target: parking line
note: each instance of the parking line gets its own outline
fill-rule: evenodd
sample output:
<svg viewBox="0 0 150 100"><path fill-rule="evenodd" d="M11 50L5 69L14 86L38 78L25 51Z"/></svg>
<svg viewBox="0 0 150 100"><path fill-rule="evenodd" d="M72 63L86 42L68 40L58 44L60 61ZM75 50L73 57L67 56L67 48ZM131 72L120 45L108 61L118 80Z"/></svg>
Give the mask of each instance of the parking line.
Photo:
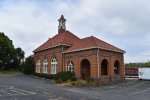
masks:
<svg viewBox="0 0 150 100"><path fill-rule="evenodd" d="M21 89L16 88L14 89L22 91L32 94L36 94L37 93L33 92Z"/></svg>
<svg viewBox="0 0 150 100"><path fill-rule="evenodd" d="M116 85L110 86L110 88L114 88L118 87L122 86L121 87L135 82L138 80L134 80L132 81L128 81L130 82L123 83Z"/></svg>
<svg viewBox="0 0 150 100"><path fill-rule="evenodd" d="M127 88L124 89L130 89L138 86L142 84L146 83L148 82L144 82L137 84L129 87Z"/></svg>
<svg viewBox="0 0 150 100"><path fill-rule="evenodd" d="M131 81L122 83L121 85L124 84L122 85L126 84L129 84L134 82L138 80L133 80Z"/></svg>
<svg viewBox="0 0 150 100"><path fill-rule="evenodd" d="M1 90L0 92L2 92L9 95L15 95L8 92Z"/></svg>
<svg viewBox="0 0 150 100"><path fill-rule="evenodd" d="M145 92L149 90L150 90L150 88L144 90L142 91L134 92L127 94L130 95L141 93Z"/></svg>
<svg viewBox="0 0 150 100"><path fill-rule="evenodd" d="M15 86L8 86L0 84L0 86L8 88L11 88Z"/></svg>
<svg viewBox="0 0 150 100"><path fill-rule="evenodd" d="M57 97L57 95L47 92L43 92L43 95L50 97Z"/></svg>
<svg viewBox="0 0 150 100"><path fill-rule="evenodd" d="M12 91L19 94L24 95L28 95L26 94L22 93L15 90L10 90Z"/></svg>
<svg viewBox="0 0 150 100"><path fill-rule="evenodd" d="M67 100L61 97L58 98L54 99L48 99L51 100Z"/></svg>

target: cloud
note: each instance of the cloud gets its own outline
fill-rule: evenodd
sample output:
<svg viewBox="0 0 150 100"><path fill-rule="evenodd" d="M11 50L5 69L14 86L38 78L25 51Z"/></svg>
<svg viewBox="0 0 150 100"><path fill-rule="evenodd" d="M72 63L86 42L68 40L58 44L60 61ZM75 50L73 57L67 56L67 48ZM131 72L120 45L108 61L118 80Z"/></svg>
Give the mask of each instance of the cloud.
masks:
<svg viewBox="0 0 150 100"><path fill-rule="evenodd" d="M9 1L7 3L7 1L3 4L5 4L0 10L0 26L1 31L4 31L7 35L11 37L14 42L15 46L18 46L23 48L26 52L26 56L29 56L27 55L32 54L32 52L34 49L35 48L41 44L36 44L44 42L43 38L47 38L52 36L53 35L55 31L51 30L51 29L54 29L56 25L57 24L50 24L51 22L53 23L53 19L49 16L51 15L46 13L47 12L42 11L38 8L36 4L24 1L18 2L17 4ZM50 29L52 34L49 33ZM44 19L46 20L43 20Z"/></svg>
<svg viewBox="0 0 150 100"><path fill-rule="evenodd" d="M0 2L0 31L4 32L13 40L16 47L21 47L26 52L26 56L31 55L33 50L49 38L53 36L57 33L58 22L57 21L61 14L64 14L67 20L66 27L67 25L67 29L74 33L81 38L93 35L108 42L125 50L126 51L125 58L125 62L143 61L147 61L147 59L150 59L150 56L148 56L150 48L149 41L150 43L150 19L149 21L150 15L150 1L148 0L136 1L138 0L112 0L114 1L108 0L75 0L77 1L71 0L4 0ZM146 57L143 55L147 55Z"/></svg>

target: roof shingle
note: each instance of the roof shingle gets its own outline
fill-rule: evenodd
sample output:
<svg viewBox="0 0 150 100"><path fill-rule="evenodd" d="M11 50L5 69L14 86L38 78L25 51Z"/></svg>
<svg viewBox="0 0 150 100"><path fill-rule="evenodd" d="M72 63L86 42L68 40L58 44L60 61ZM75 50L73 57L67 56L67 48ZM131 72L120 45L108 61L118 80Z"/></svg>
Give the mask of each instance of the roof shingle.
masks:
<svg viewBox="0 0 150 100"><path fill-rule="evenodd" d="M95 37L91 36L91 37L84 38L79 40L80 41L76 41L74 45L64 52L64 53L78 51L88 49L95 48L99 48L112 51L124 53L124 51L110 44L99 39Z"/></svg>
<svg viewBox="0 0 150 100"><path fill-rule="evenodd" d="M71 47L67 49L64 53L72 52L88 49L97 48L113 51L122 53L126 52L112 45L97 38L93 36L81 39L80 38L76 36L72 33L68 31L64 31L66 32L60 33L58 34L53 37L48 39L48 41L47 41L33 51L33 52L37 52L43 50L54 47L61 45L66 45Z"/></svg>
<svg viewBox="0 0 150 100"><path fill-rule="evenodd" d="M61 45L70 45L70 46L74 44L74 42L80 40L80 38L79 38L72 33L68 31L64 31L66 32L60 33L58 34L51 38L50 38L44 43L33 51L34 52L40 51L46 49L56 46Z"/></svg>

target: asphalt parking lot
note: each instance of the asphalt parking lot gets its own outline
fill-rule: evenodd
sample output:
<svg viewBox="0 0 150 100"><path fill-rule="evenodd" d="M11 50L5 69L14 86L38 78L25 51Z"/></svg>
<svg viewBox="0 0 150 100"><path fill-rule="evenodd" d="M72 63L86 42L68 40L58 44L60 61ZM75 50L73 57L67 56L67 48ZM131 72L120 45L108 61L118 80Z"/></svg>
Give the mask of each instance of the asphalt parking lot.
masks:
<svg viewBox="0 0 150 100"><path fill-rule="evenodd" d="M52 84L51 80L47 80L33 76L21 75L9 75L7 76L0 76L0 100L142 100L150 100L150 81L130 80L114 85L101 86L93 87L60 87L56 85Z"/></svg>
<svg viewBox="0 0 150 100"><path fill-rule="evenodd" d="M0 76L0 100L86 100L92 100L92 97L90 97L85 95L79 94L81 93L76 93L68 91L65 88L61 87L60 87L52 83L51 80L48 80L33 76L21 75L2 75L4 76Z"/></svg>

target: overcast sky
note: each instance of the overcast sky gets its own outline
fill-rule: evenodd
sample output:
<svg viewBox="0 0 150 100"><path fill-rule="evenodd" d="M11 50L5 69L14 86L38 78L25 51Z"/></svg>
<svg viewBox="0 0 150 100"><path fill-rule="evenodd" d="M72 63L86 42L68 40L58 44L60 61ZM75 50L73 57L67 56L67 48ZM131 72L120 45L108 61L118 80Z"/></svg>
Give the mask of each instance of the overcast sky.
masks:
<svg viewBox="0 0 150 100"><path fill-rule="evenodd" d="M67 30L71 31L76 35L81 38L87 37L92 35L96 37L114 45L126 51L125 56L125 63L132 62L141 62L150 61L150 0L0 0L0 32L4 32L13 42L16 47L21 47L25 52L26 57L34 53L32 51L50 38L57 34L58 28L58 20L62 13L67 20L66 25Z"/></svg>

